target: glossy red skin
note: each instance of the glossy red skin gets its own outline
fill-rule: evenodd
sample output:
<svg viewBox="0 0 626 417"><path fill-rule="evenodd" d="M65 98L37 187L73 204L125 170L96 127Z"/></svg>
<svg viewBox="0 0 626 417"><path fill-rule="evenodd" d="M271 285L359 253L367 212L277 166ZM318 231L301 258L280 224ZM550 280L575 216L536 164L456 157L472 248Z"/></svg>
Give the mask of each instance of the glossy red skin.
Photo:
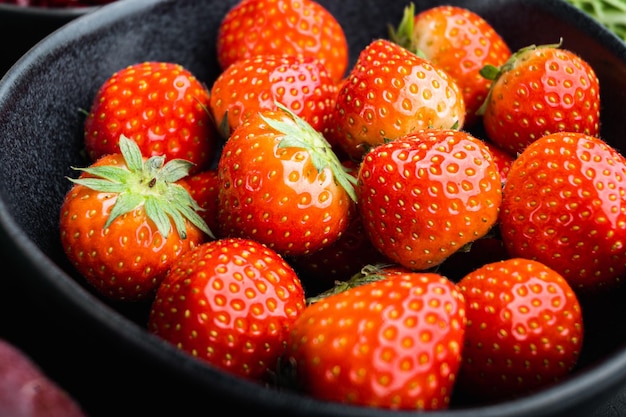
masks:
<svg viewBox="0 0 626 417"><path fill-rule="evenodd" d="M67 257L82 276L99 292L110 299L120 301L136 301L150 299L172 264L179 256L203 242L205 238L204 232L186 220L187 237L183 240L174 228L165 240L154 223L148 219L142 206L119 217L105 230L104 225L117 198L117 194L96 191L81 185L74 185L66 195L60 210L60 236L61 244ZM92 166L107 165L125 166L122 154L110 154L99 159ZM84 173L80 177L88 175Z"/></svg>
<svg viewBox="0 0 626 417"><path fill-rule="evenodd" d="M356 63L339 89L336 100L336 106L332 115L334 127L329 134L334 135L329 141L341 147L349 157L359 161L370 148L417 130L431 127L436 128L451 128L456 125L459 129L464 126L465 107L461 93L457 85L451 77L439 67L394 43L384 39L377 39L366 46L361 52Z"/></svg>
<svg viewBox="0 0 626 417"><path fill-rule="evenodd" d="M202 209L198 214L202 217L213 234L217 237L219 227L217 218L218 208L218 201L219 185L217 169L209 169L189 176L185 178L185 182L188 187L190 194Z"/></svg>
<svg viewBox="0 0 626 417"><path fill-rule="evenodd" d="M485 235L496 222L502 197L501 182L498 169L483 141L461 131L440 129L429 129L409 134L373 149L366 155L360 167L358 178L359 210L365 228L374 246L394 262L414 270L425 270L438 265L465 245Z"/></svg>
<svg viewBox="0 0 626 417"><path fill-rule="evenodd" d="M461 369L457 384L459 391L476 401L499 400L525 395L540 388L548 386L566 377L575 367L581 352L584 336L584 327L581 307L575 292L562 276L539 262L518 258L488 264L468 274L457 285L465 298L467 322Z"/></svg>
<svg viewBox="0 0 626 417"><path fill-rule="evenodd" d="M257 55L273 55L280 54L309 56L319 60L328 70L333 80L338 81L344 76L348 65L348 46L346 37L342 27L332 14L316 1L306 0L242 0L228 11L219 26L216 45L218 61L223 70L238 60L250 58Z"/></svg>
<svg viewBox="0 0 626 417"><path fill-rule="evenodd" d="M313 58L284 55L266 56L253 57L237 61L223 71L213 84L211 88L210 108L217 125L223 125L223 119L227 116L228 128L231 133L248 118L262 110L277 110L276 102L280 102L293 113L306 121L318 131L322 131L325 125L325 117L335 103L337 86L324 66Z"/></svg>
<svg viewBox="0 0 626 417"><path fill-rule="evenodd" d="M120 70L104 82L94 97L90 112L85 121L85 146L89 157L93 162L103 155L119 152L118 140L121 134L134 140L139 146L144 156L165 155L167 159L179 158L189 160L195 164L190 173L197 172L207 167L217 150L216 130L208 109L209 105L209 90L190 72L179 64L164 62L142 62Z"/></svg>
<svg viewBox="0 0 626 417"><path fill-rule="evenodd" d="M417 14L414 19L414 39L415 45L425 56L451 75L460 87L466 107L465 127L471 126L480 120L476 113L486 98L488 93L491 82L480 74L480 70L486 65L492 65L498 67L505 63L511 54L509 47L496 30L484 19L474 12L462 7L447 5L443 5L427 9Z"/></svg>
<svg viewBox="0 0 626 417"><path fill-rule="evenodd" d="M434 410L447 408L454 386L455 376L460 365L465 323L465 304L454 284L438 274L416 273L399 269L386 279L354 288L329 297L309 306L295 323L289 340L287 357L294 362L298 384L309 395L322 400L401 410Z"/></svg>
<svg viewBox="0 0 626 417"><path fill-rule="evenodd" d="M298 256L314 252L333 243L348 227L354 208L354 204L345 190L335 181L330 168L324 168L319 173L312 163L310 153L302 148L290 147L278 148L282 136L262 120L257 113L237 129L225 144L218 165L218 172L220 188L218 195L218 219L221 236L235 236L251 238L267 245L283 255ZM262 116L279 120L286 117L284 112L263 111Z"/></svg>
<svg viewBox="0 0 626 417"><path fill-rule="evenodd" d="M560 132L542 137L528 147L516 160L512 166L504 189L504 196L499 220L502 237L511 255L540 261L563 275L577 291L591 291L617 286L626 274L626 252L624 248L626 237L626 159L600 139L579 133Z"/></svg>
<svg viewBox="0 0 626 417"><path fill-rule="evenodd" d="M149 331L197 358L238 376L257 381L265 380L270 372L276 369L278 359L284 351L286 339L293 324L305 308L304 292L296 273L277 253L255 241L235 238L211 241L197 247L179 258L159 288L150 312L148 323Z"/></svg>
<svg viewBox="0 0 626 417"><path fill-rule="evenodd" d="M308 278L307 283L321 290L325 290L331 287L338 281L345 281L361 271L365 265L388 264L389 260L373 246L366 233L360 216L356 209L348 227L338 239L332 244L315 252L305 255L294 257L289 260L291 264L295 265L300 275ZM358 173L358 164L350 160L345 160L343 164L355 178Z"/></svg>
<svg viewBox="0 0 626 417"><path fill-rule="evenodd" d="M309 254L291 258L290 263L294 265L303 278L308 278L307 283L310 283L323 290L330 288L338 281L345 281L355 274L360 272L364 266L374 264L387 264L391 261L376 249L372 244L365 231L360 217L357 212L353 217L346 231L332 244L315 252Z"/></svg>
<svg viewBox="0 0 626 417"><path fill-rule="evenodd" d="M600 89L599 82L593 69L588 63L571 51L558 48L539 48L521 53L510 70L504 72L493 84L493 88L483 116L483 123L487 136L495 143L515 156L536 139L547 134L562 131L578 132L598 137L600 129Z"/></svg>

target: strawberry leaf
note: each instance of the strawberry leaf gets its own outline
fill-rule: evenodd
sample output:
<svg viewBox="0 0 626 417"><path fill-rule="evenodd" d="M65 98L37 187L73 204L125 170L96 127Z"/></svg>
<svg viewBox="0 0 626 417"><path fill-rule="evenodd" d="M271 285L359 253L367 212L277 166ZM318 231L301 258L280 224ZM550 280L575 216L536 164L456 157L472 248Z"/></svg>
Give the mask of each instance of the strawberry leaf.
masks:
<svg viewBox="0 0 626 417"><path fill-rule="evenodd" d="M75 169L91 175L91 177L74 179L68 178L73 182L97 191L117 194L117 199L104 226L109 227L115 219L131 211L143 206L147 217L152 220L161 234L165 237L172 231L172 221L180 237L185 240L187 233L185 219L212 238L216 238L197 211L202 209L185 188L176 182L188 175L193 163L182 159L174 159L165 163L165 156L143 157L139 146L132 140L121 134L119 143L126 167L101 165Z"/></svg>
<svg viewBox="0 0 626 417"><path fill-rule="evenodd" d="M280 148L289 147L296 147L305 149L310 154L312 163L319 172L328 167L331 171L335 180L348 194L353 201L357 200L356 192L354 186L357 180L351 175L347 171L333 151L331 146L321 133L316 130L307 122L293 113L280 103L276 103L277 107L289 116L280 120L272 119L261 115L261 117L270 127L283 134L279 144Z"/></svg>

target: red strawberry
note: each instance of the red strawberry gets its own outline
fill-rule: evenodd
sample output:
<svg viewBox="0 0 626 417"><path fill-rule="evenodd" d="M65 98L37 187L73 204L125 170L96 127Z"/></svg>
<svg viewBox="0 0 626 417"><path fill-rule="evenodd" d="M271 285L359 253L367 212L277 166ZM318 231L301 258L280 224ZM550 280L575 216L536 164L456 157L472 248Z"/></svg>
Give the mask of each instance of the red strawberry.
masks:
<svg viewBox="0 0 626 417"><path fill-rule="evenodd" d="M502 236L509 252L512 256L538 260L563 275L576 290L585 291L618 285L626 274L626 252L624 248L626 235L626 159L601 139L580 133L558 132L540 138L527 147L519 156L513 164L506 181L499 222Z"/></svg>
<svg viewBox="0 0 626 417"><path fill-rule="evenodd" d="M361 164L358 179L359 210L366 230L374 246L391 260L411 269L424 270L438 265L465 245L485 235L496 222L501 201L501 181L497 166L484 142L463 131L439 129L428 129L409 134L373 149L367 154Z"/></svg>
<svg viewBox="0 0 626 417"><path fill-rule="evenodd" d="M583 321L581 308L576 295L564 278L555 271L536 261L516 258L488 264L467 275L457 285L465 298L467 322L463 359L457 385L462 395L468 395L476 401L491 400L501 400L509 397L520 396L563 379L577 364L583 341Z"/></svg>
<svg viewBox="0 0 626 417"><path fill-rule="evenodd" d="M252 116L234 132L224 146L218 165L218 172L220 188L218 195L218 218L221 236L238 236L254 239L267 245L283 255L302 255L316 251L333 243L348 227L356 198L353 182L357 181L347 173L321 134L300 118L282 107L276 111L265 110Z"/></svg>
<svg viewBox="0 0 626 417"><path fill-rule="evenodd" d="M327 68L333 80L338 81L344 76L348 63L348 49L347 40L343 29L331 13L316 1L307 0L242 0L227 13L219 26L217 40L217 57L222 71L238 60L250 58L259 55L273 55L280 54L309 56L317 59Z"/></svg>
<svg viewBox="0 0 626 417"><path fill-rule="evenodd" d="M305 307L304 292L296 273L277 253L261 244L251 240L234 238L210 241L181 256L172 267L160 286L149 314L148 330L197 358L234 374L254 380L264 380L276 367L278 358L283 354L290 329Z"/></svg>
<svg viewBox="0 0 626 417"><path fill-rule="evenodd" d="M480 70L486 65L501 66L507 61L511 54L509 47L501 36L486 20L476 13L462 7L449 5L436 6L415 14L413 3L406 7L403 19L396 31L391 30L391 39L410 50L427 58L451 75L461 90L466 107L465 126L470 126L478 121L477 112L487 96L491 82L480 74Z"/></svg>
<svg viewBox="0 0 626 417"><path fill-rule="evenodd" d="M186 183L191 196L202 210L199 210L198 213L204 220L211 231L215 235L219 229L217 217L218 209L218 201L219 185L217 169L211 169L193 174L186 178Z"/></svg>
<svg viewBox="0 0 626 417"><path fill-rule="evenodd" d="M461 93L456 83L445 71L402 47L387 40L378 39L366 46L359 55L358 60L337 94L336 106L332 115L334 127L329 134L336 136L328 139L332 143L336 143L351 157L358 161L372 147L414 131L426 128L461 128L464 122L465 107Z"/></svg>
<svg viewBox="0 0 626 417"><path fill-rule="evenodd" d="M515 156L531 143L546 134L563 131L578 132L593 136L599 135L600 90L599 81L592 67L584 60L573 52L551 45L533 46L518 50L500 69L488 66L481 73L493 81L489 95L480 111L483 115L483 124L488 137L495 143Z"/></svg>
<svg viewBox="0 0 626 417"><path fill-rule="evenodd" d="M122 154L111 154L104 156L87 168L79 168L82 172L79 179L70 179L74 184L65 197L60 212L60 239L67 257L86 280L101 293L113 300L132 301L149 299L177 257L201 243L210 232L202 219L195 211L199 208L181 183L186 175L191 164L187 161L175 159L164 164L164 156L142 157L140 149L134 141L123 136L119 139Z"/></svg>
<svg viewBox="0 0 626 417"><path fill-rule="evenodd" d="M276 110L278 101L292 112L305 120L320 132L325 127L327 115L334 106L337 86L324 66L313 58L284 55L276 56L264 55L236 61L221 73L211 88L210 109L223 137L227 138L240 125L253 115L262 110Z"/></svg>
<svg viewBox="0 0 626 417"><path fill-rule="evenodd" d="M84 127L85 145L88 154L92 161L106 154L119 153L118 139L122 134L138 143L143 155L147 157L161 155L165 155L167 159L186 159L196 165L191 168L191 173L205 168L212 159L217 149L216 130L208 110L209 104L209 90L187 70L178 64L166 62L144 62L129 66L117 72L104 82L95 96Z"/></svg>
<svg viewBox="0 0 626 417"><path fill-rule="evenodd" d="M288 261L295 266L309 288L312 286L320 290L326 290L338 281L343 281L359 272L365 266L371 264L380 264L389 263L389 260L374 247L365 232L360 215L355 211L349 225L343 234L332 244L310 254L293 257ZM348 173L356 178L358 171L358 166L354 161L348 160L342 163L346 168Z"/></svg>
<svg viewBox="0 0 626 417"><path fill-rule="evenodd" d="M452 282L437 274L412 272L403 268L394 268L363 277L365 283L326 297L308 306L293 325L284 362L291 366L297 385L306 393L318 399L367 406L403 410L435 410L448 408L461 358L465 324L465 305L462 297Z"/></svg>
<svg viewBox="0 0 626 417"><path fill-rule="evenodd" d="M345 231L334 243L315 252L291 258L290 262L297 270L307 285L325 291L337 281L342 281L357 273L365 266L371 263L380 264L391 262L373 246L366 233L360 216L356 212Z"/></svg>

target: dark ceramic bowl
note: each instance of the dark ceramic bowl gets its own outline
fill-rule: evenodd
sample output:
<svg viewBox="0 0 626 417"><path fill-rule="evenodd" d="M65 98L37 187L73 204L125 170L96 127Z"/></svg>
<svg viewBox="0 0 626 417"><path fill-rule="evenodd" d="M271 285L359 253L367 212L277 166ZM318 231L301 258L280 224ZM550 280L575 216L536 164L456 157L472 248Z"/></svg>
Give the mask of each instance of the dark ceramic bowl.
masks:
<svg viewBox="0 0 626 417"><path fill-rule="evenodd" d="M0 4L0 41L0 75L4 74L19 58L38 42L52 32L72 20L97 9L99 6L58 8L32 7L19 6L8 4Z"/></svg>
<svg viewBox="0 0 626 417"><path fill-rule="evenodd" d="M209 86L219 73L214 42L219 22L235 0L138 0L115 2L70 22L34 47L8 71L0 83L0 243L3 272L0 279L0 330L18 343L81 402L92 416L131 415L215 415L215 408L254 415L350 417L392 417L410 414L321 402L295 393L267 388L233 377L199 362L145 331L146 306L114 305L103 300L86 287L65 259L58 238L58 210L70 183L64 178L73 174L70 167L87 163L81 155L83 114L79 109L87 109L99 86L117 69L145 60L175 61L184 65ZM448 2L470 8L491 22L513 49L532 44L554 43L563 38L563 46L580 54L595 68L602 85L602 136L618 149L626 149L623 125L626 108L626 47L619 39L574 8L559 0L461 0ZM453 403L451 410L428 413L434 417L590 416L596 409L604 407L610 415L625 415L620 403L614 400L626 384L626 338L624 290L617 290L586 309L586 338L580 364L571 377L555 386L517 400L477 407ZM376 37L387 36L387 23L399 23L406 0L319 0L335 15L345 29L354 61L359 50ZM420 0L418 9L436 6L440 1Z"/></svg>

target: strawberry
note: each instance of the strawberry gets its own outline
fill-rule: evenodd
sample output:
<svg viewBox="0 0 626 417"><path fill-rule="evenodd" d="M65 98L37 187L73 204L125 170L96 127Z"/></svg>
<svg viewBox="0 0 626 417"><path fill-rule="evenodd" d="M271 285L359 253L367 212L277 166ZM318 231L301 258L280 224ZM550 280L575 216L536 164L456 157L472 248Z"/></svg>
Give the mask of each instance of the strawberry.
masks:
<svg viewBox="0 0 626 417"><path fill-rule="evenodd" d="M355 211L346 230L334 243L319 250L308 254L289 258L289 262L295 266L301 277L308 286L321 290L325 290L334 285L338 281L343 281L359 272L364 267L369 264L383 264L390 261L374 247L365 232L360 215ZM356 178L358 171L358 164L350 160L346 160L342 163L349 174Z"/></svg>
<svg viewBox="0 0 626 417"><path fill-rule="evenodd" d="M597 137L600 129L600 90L599 81L592 67L583 59L571 51L552 45L537 46L533 45L515 52L506 63L498 68L488 65L480 72L487 78L493 81L488 97L479 111L483 116L484 129L489 139L515 156L531 143L540 137L551 133L563 131L578 132Z"/></svg>
<svg viewBox="0 0 626 417"><path fill-rule="evenodd" d="M361 52L356 63L338 90L335 108L331 115L334 125L329 134L334 136L328 140L337 144L352 158L359 161L370 148L416 130L427 128L461 128L464 122L465 106L460 90L452 78L439 67L396 44L384 39L377 39L366 46Z"/></svg>
<svg viewBox="0 0 626 417"><path fill-rule="evenodd" d="M326 116L334 106L336 96L337 86L324 66L314 58L288 55L263 55L237 61L224 70L215 81L211 89L210 107L214 120L218 123L220 134L227 139L236 128L250 117L262 110L277 110L276 102L279 102L318 130L324 130Z"/></svg>
<svg viewBox="0 0 626 417"><path fill-rule="evenodd" d="M348 288L331 295L320 297L310 304L293 325L284 358L281 362L303 392L322 400L398 410L438 410L448 408L457 372L460 366L465 324L465 303L455 285L439 274L414 272L401 268L389 268L355 277L356 283L349 283Z"/></svg>
<svg viewBox="0 0 626 417"><path fill-rule="evenodd" d="M122 301L133 301L149 299L177 257L201 243L211 232L196 211L200 209L181 183L189 170L191 163L180 159L173 159L164 164L165 156L143 157L137 143L122 135L119 142L121 153L103 156L89 167L76 169L82 171L78 179L70 179L74 185L66 194L60 210L60 239L66 255L78 271L94 288L111 300Z"/></svg>
<svg viewBox="0 0 626 417"><path fill-rule="evenodd" d="M348 63L348 48L346 36L339 23L329 11L316 1L308 0L242 0L227 12L220 24L217 37L217 56L220 67L224 70L236 61L260 55L275 55L280 54L309 56L318 59L329 71L331 78L338 82L345 74Z"/></svg>
<svg viewBox="0 0 626 417"><path fill-rule="evenodd" d="M261 381L269 377L276 368L278 358L283 354L290 329L305 307L304 291L295 272L276 252L253 240L234 238L227 238L204 243L180 256L160 285L149 313L148 324L149 331L202 361L247 379Z"/></svg>
<svg viewBox="0 0 626 417"><path fill-rule="evenodd" d="M457 384L459 391L477 401L498 400L523 395L561 380L573 370L578 361L583 341L584 331L581 307L576 294L562 276L540 262L519 258L514 258L498 262L487 264L462 278L457 286L465 298L467 323L463 351L463 358Z"/></svg>
<svg viewBox="0 0 626 417"><path fill-rule="evenodd" d="M195 164L190 169L191 174L208 166L217 150L216 130L209 111L209 90L186 69L178 64L167 62L156 62L150 61L128 66L115 73L104 82L96 93L84 125L84 140L87 153L93 162L105 154L119 153L118 139L122 134L138 143L143 155L147 157L165 155L167 159L185 159Z"/></svg>
<svg viewBox="0 0 626 417"><path fill-rule="evenodd" d="M463 7L448 5L432 7L415 14L415 8L412 2L405 10L403 18L397 29L390 29L391 40L428 59L448 73L456 82L461 90L466 109L465 120L465 127L473 126L480 119L476 113L488 95L491 82L480 74L480 70L487 65L498 67L504 64L511 55L511 51L503 38L486 20L476 13Z"/></svg>
<svg viewBox="0 0 626 417"><path fill-rule="evenodd" d="M289 262L295 267L303 280L309 287L325 290L336 282L341 281L357 273L369 263L382 264L391 262L374 247L365 232L361 217L357 213L353 215L347 228L335 242L315 252L290 258Z"/></svg>
<svg viewBox="0 0 626 417"><path fill-rule="evenodd" d="M394 262L414 270L424 270L438 265L465 245L485 235L496 223L502 196L501 181L498 169L485 143L466 132L448 129L428 129L408 134L372 149L361 163L358 178L359 211L365 228L374 246Z"/></svg>
<svg viewBox="0 0 626 417"><path fill-rule="evenodd" d="M225 145L218 163L219 190L218 195L218 219L221 236L236 236L254 239L267 245L283 255L296 256L314 252L333 243L348 227L356 198L354 187L355 178L347 173L323 136L303 120L281 105L277 111L265 110L252 116L234 132Z"/></svg>
<svg viewBox="0 0 626 417"><path fill-rule="evenodd" d="M526 148L513 163L504 187L504 194L499 221L501 234L509 252L512 256L538 260L563 275L576 291L585 292L614 287L620 283L626 274L626 253L624 247L626 233L626 159L601 139L581 133L557 132L540 138Z"/></svg>
<svg viewBox="0 0 626 417"><path fill-rule="evenodd" d="M219 185L217 169L209 169L188 176L185 181L191 196L202 210L198 212L214 235L219 229L217 218L218 206L218 199Z"/></svg>

